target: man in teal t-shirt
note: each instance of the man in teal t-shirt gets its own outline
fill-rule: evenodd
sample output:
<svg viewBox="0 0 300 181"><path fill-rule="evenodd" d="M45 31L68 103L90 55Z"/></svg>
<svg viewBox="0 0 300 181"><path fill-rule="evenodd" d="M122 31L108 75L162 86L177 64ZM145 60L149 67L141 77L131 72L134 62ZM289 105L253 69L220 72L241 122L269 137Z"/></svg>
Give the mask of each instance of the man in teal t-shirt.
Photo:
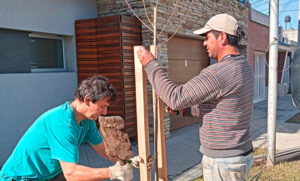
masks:
<svg viewBox="0 0 300 181"><path fill-rule="evenodd" d="M79 159L79 146L84 142L90 143L93 147L101 156L106 157L104 150L104 145L102 142L102 137L96 126L95 121L99 116L107 114L107 109L116 96L115 90L105 77L99 76L94 76L82 81L75 94L75 100L71 102L67 102L42 114L27 131L20 140L12 154L4 165L0 173L0 180L45 180L54 178L62 172L66 179L87 180L113 179L128 180L132 180L132 170L131 166L127 164L122 166L117 162L115 165L108 168L92 168L83 166L77 164Z"/></svg>

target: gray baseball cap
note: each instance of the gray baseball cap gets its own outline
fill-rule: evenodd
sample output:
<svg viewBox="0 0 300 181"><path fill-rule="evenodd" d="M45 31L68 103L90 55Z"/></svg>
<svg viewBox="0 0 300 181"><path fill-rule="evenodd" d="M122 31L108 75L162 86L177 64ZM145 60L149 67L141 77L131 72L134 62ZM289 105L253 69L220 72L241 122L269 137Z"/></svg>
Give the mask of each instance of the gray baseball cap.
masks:
<svg viewBox="0 0 300 181"><path fill-rule="evenodd" d="M227 14L219 14L210 18L207 22L203 28L196 30L192 33L199 35L203 35L210 31L214 30L227 33L228 34L235 36L237 36L236 33L238 26L237 20L233 17Z"/></svg>

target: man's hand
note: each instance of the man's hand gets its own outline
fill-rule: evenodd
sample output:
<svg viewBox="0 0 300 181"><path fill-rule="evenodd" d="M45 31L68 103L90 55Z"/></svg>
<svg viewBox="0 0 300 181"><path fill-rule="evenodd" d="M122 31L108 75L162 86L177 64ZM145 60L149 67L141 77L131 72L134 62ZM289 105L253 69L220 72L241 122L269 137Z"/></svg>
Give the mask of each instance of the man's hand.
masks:
<svg viewBox="0 0 300 181"><path fill-rule="evenodd" d="M141 161L143 164L142 158L138 156L134 156L136 157L130 159L131 161L130 165L136 168L139 168L140 164ZM148 171L152 172L151 171L153 166L153 159L151 155L148 157L147 167Z"/></svg>
<svg viewBox="0 0 300 181"><path fill-rule="evenodd" d="M171 114L175 114L178 115L183 114L184 110L183 109L179 110L172 110L168 105L166 108L166 112Z"/></svg>
<svg viewBox="0 0 300 181"><path fill-rule="evenodd" d="M151 60L155 59L155 58L149 51L144 48L146 47L140 46L138 51L137 52L138 57L143 67L145 67L147 63Z"/></svg>
<svg viewBox="0 0 300 181"><path fill-rule="evenodd" d="M116 179L123 181L131 181L133 178L133 174L132 167L128 164L126 164L122 166L121 165L119 161L113 166L109 167L109 175L111 180Z"/></svg>

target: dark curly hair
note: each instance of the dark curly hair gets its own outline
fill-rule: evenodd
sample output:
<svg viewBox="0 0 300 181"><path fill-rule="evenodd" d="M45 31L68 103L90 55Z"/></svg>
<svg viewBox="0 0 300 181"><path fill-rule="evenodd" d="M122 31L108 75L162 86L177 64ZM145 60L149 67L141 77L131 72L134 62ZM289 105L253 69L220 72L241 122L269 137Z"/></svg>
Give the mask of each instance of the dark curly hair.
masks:
<svg viewBox="0 0 300 181"><path fill-rule="evenodd" d="M116 91L113 87L111 83L109 83L107 78L101 75L96 75L83 80L80 84L75 93L75 98L77 98L81 101L83 101L85 96L87 96L88 99L94 103L105 98L109 98L110 103L111 103L115 100L116 96Z"/></svg>

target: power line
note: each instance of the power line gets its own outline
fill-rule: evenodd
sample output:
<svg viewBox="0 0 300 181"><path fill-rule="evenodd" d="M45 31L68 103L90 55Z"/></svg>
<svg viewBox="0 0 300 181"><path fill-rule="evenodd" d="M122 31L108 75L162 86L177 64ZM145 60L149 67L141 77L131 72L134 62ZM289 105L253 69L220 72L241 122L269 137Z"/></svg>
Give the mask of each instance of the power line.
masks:
<svg viewBox="0 0 300 181"><path fill-rule="evenodd" d="M290 0L289 2L282 4L279 5L279 7L286 5L287 5L285 8L282 9L288 8L287 7L288 5L292 3L295 2L299 1L297 0ZM264 11L269 10L269 8L267 8L259 11L262 11L260 12Z"/></svg>
<svg viewBox="0 0 300 181"><path fill-rule="evenodd" d="M257 8L263 5L268 4L269 4L269 1L268 0L265 0L261 1L257 2L259 3L253 4L254 9L255 8Z"/></svg>
<svg viewBox="0 0 300 181"><path fill-rule="evenodd" d="M281 12L286 12L299 11L300 9L293 9L295 10L290 10L278 11Z"/></svg>

